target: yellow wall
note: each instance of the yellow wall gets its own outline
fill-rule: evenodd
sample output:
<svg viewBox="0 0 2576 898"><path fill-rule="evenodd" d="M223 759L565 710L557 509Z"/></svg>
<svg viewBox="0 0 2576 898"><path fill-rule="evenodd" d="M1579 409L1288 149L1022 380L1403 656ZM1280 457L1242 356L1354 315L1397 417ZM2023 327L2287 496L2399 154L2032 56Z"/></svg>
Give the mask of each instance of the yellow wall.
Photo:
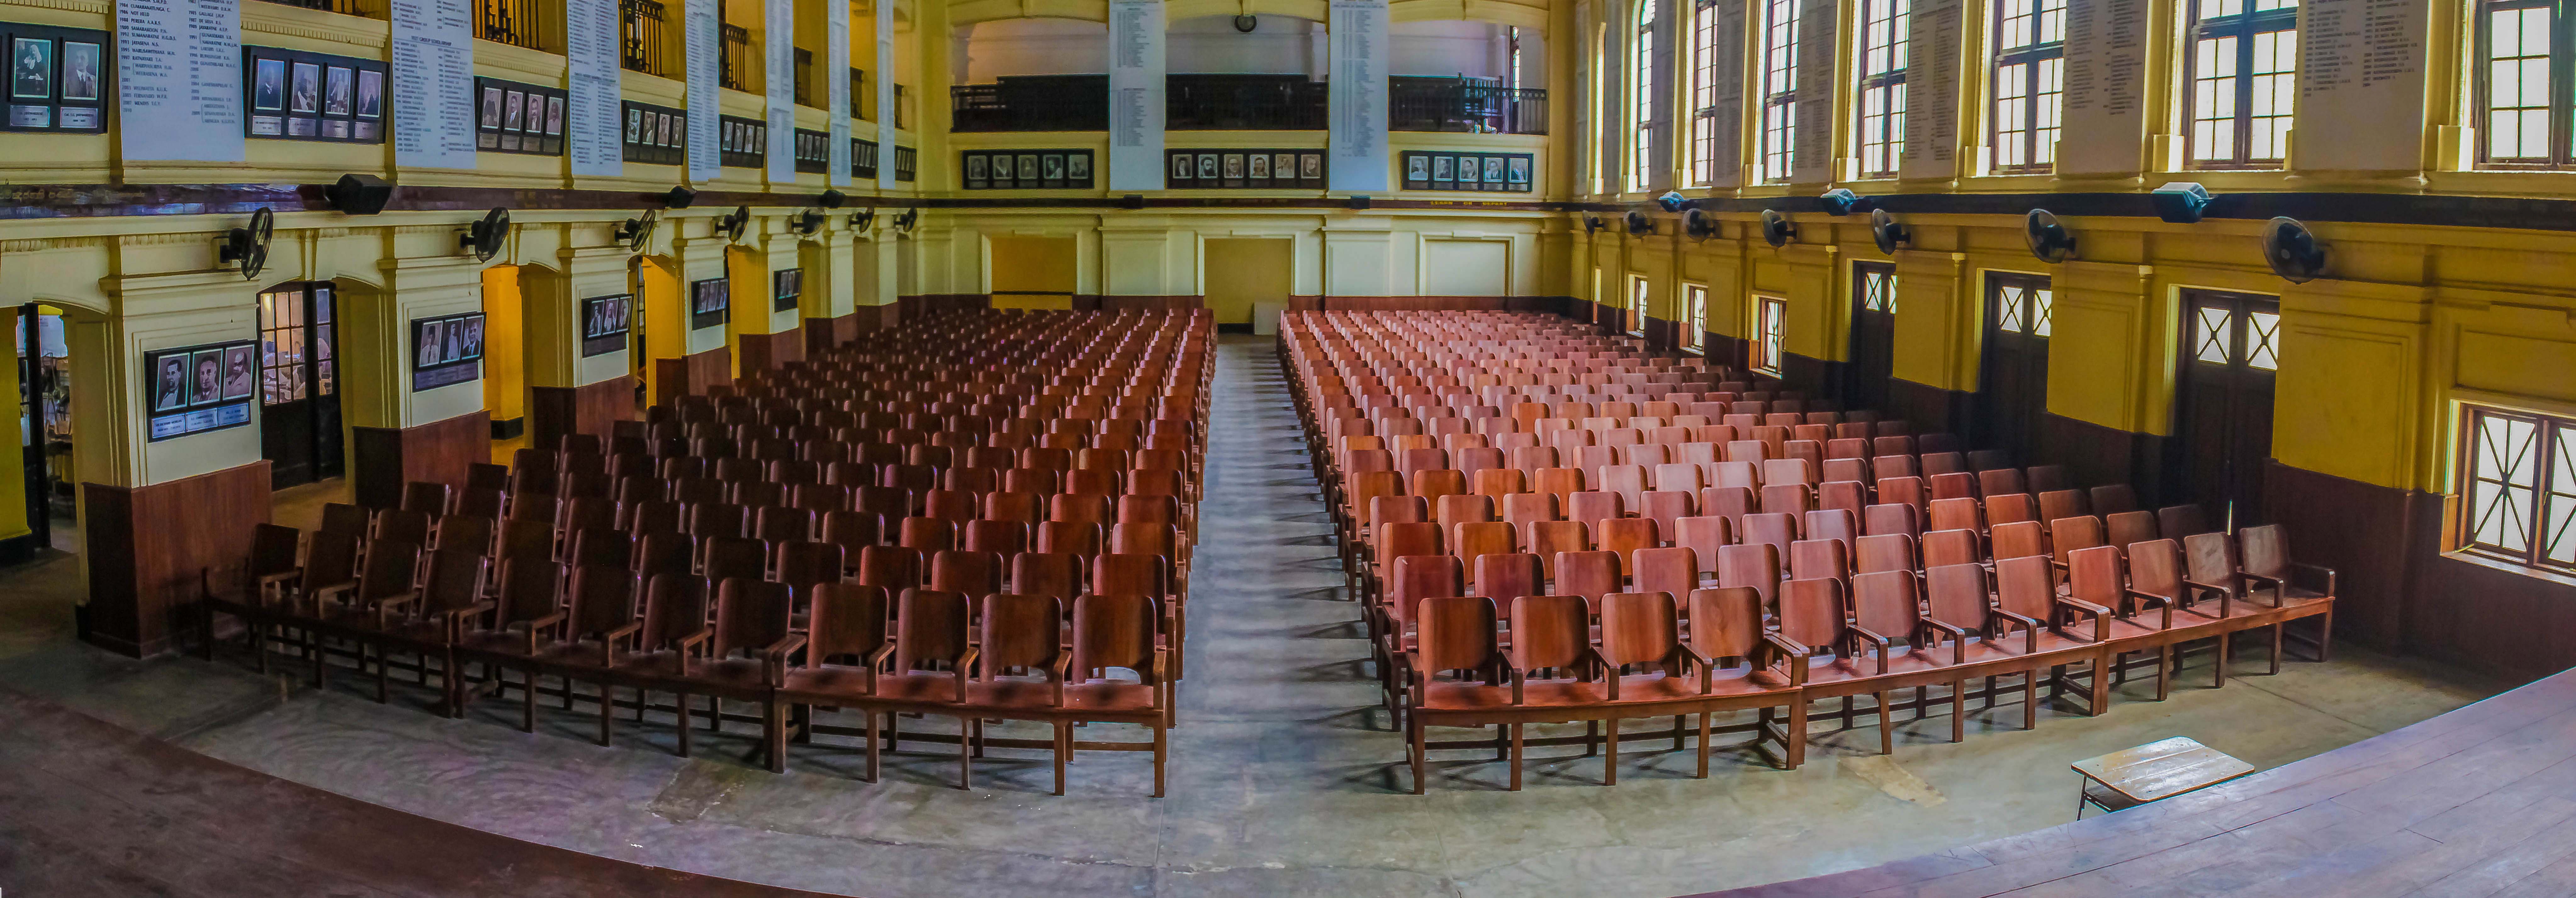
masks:
<svg viewBox="0 0 2576 898"><path fill-rule="evenodd" d="M1205 241L1205 301L1219 324L1252 322L1254 302L1287 303L1293 281L1294 247L1291 241L1275 239L1212 239Z"/></svg>
<svg viewBox="0 0 2576 898"><path fill-rule="evenodd" d="M27 497L22 472L24 463L23 448L25 442L19 416L13 412L0 415L0 462L5 462L5 467L0 467L0 539L14 538L32 533L27 513ZM14 407L21 387L14 339L0 334L0 397L6 397ZM20 326L18 309L0 309L0 332L16 334Z"/></svg>
<svg viewBox="0 0 2576 898"><path fill-rule="evenodd" d="M484 372L485 403L495 422L525 418L528 389L525 366L523 312L518 266L500 265L485 269L481 274L486 325Z"/></svg>
<svg viewBox="0 0 2576 898"><path fill-rule="evenodd" d="M660 396L656 360L685 357L689 322L683 288L674 265L664 258L647 256L640 260L637 289L640 312L635 323L642 331L641 371L647 382L648 395Z"/></svg>
<svg viewBox="0 0 2576 898"><path fill-rule="evenodd" d="M1071 296L1077 290L1076 271L1077 242L1071 237L996 235L989 238L991 288L995 308L1067 309L1071 307Z"/></svg>

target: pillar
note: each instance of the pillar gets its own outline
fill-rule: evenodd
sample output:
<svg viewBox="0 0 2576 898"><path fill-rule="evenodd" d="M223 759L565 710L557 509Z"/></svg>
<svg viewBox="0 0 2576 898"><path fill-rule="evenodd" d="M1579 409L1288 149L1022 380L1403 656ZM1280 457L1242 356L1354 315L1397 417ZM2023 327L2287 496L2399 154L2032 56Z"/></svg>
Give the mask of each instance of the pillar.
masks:
<svg viewBox="0 0 2576 898"><path fill-rule="evenodd" d="M605 230L566 228L564 245L554 252L555 269L528 266L522 270L541 273L523 285L528 299L530 426L534 446L554 446L566 434L585 434L607 439L615 422L635 418L635 379L630 358L632 340L619 340L615 347L592 355L584 349L582 311L586 299L629 294L628 271L631 254L619 245L575 245L582 238L608 239ZM632 305L641 316L642 305Z"/></svg>
<svg viewBox="0 0 2576 898"><path fill-rule="evenodd" d="M344 418L350 423L351 477L357 504L372 508L396 507L407 482L432 482L463 486L470 464L490 461L491 412L486 407L482 377L415 390L412 321L482 311L481 263L444 244L437 255L386 258L379 263L386 287L377 293L344 288L340 299L342 355L350 375L343 392Z"/></svg>

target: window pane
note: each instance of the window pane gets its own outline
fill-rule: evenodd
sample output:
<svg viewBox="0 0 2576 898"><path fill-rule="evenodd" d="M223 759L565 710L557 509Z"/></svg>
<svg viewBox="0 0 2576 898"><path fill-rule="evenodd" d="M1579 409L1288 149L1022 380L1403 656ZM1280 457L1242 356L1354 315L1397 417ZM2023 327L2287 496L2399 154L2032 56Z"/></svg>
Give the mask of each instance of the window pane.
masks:
<svg viewBox="0 0 2576 898"><path fill-rule="evenodd" d="M2470 514L2469 537L2475 543L2518 554L2529 550L2531 525L2527 518L2537 476L2537 422L2482 412L2473 419L2477 431L2473 437L2471 475L2466 502Z"/></svg>
<svg viewBox="0 0 2576 898"><path fill-rule="evenodd" d="M2541 523L2540 551L2535 553L2541 562L2558 566L2576 565L2576 429L2560 422L2550 428L2552 449Z"/></svg>
<svg viewBox="0 0 2576 898"><path fill-rule="evenodd" d="M2052 313L2052 291L2048 289L2032 290L2033 306L2032 316L2033 324L2030 333L2035 336L2050 336Z"/></svg>
<svg viewBox="0 0 2576 898"><path fill-rule="evenodd" d="M2226 308L2202 307L2197 310L2194 356L2198 361L2223 364L2230 360L2229 332L2232 315Z"/></svg>
<svg viewBox="0 0 2576 898"><path fill-rule="evenodd" d="M2003 330L2018 333L2024 331L2024 308L2027 301L2022 288L2014 286L2001 287L1998 304L1998 327Z"/></svg>
<svg viewBox="0 0 2576 898"><path fill-rule="evenodd" d="M2279 317L2277 313L2261 312L2249 313L2246 338L2247 348L2247 364L2251 367L2267 370L2278 370L2278 343Z"/></svg>

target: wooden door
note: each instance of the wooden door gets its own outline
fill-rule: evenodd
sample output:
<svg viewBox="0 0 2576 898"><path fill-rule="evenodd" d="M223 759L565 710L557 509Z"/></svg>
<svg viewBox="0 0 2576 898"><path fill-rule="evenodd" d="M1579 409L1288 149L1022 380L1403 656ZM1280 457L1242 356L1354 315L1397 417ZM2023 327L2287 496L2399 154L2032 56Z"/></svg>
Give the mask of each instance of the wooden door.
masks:
<svg viewBox="0 0 2576 898"><path fill-rule="evenodd" d="M344 460L336 362L336 294L329 283L286 284L260 295L262 422L262 454L272 463L272 489L281 489L342 475Z"/></svg>
<svg viewBox="0 0 2576 898"><path fill-rule="evenodd" d="M1867 261L1854 263L1849 341L1842 398L1845 408L1887 410L1888 382L1892 375L1897 279L1893 264Z"/></svg>
<svg viewBox="0 0 2576 898"><path fill-rule="evenodd" d="M2188 289L2183 294L2183 339L2174 415L2179 450L2174 461L2181 496L2204 507L2214 520L2240 527L2266 522L2261 506L2264 466L2269 456L2280 333L2278 297Z"/></svg>
<svg viewBox="0 0 2576 898"><path fill-rule="evenodd" d="M2047 408L2048 343L2053 302L2050 279L2045 276L1989 272L1986 276L1986 328L1976 406L1975 441L1978 446L2009 451L2018 465L2035 464L2040 425Z"/></svg>

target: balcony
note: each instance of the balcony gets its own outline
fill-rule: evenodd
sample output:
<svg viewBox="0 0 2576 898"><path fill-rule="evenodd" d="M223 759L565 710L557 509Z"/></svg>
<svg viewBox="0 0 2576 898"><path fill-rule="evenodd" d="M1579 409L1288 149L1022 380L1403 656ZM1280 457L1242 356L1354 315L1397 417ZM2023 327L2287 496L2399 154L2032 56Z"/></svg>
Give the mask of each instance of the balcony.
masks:
<svg viewBox="0 0 2576 898"><path fill-rule="evenodd" d="M865 111L871 95L868 89L865 70L854 67L848 70L849 83L847 112L850 118L859 121L874 121Z"/></svg>
<svg viewBox="0 0 2576 898"><path fill-rule="evenodd" d="M1166 76L1166 130L1321 130L1327 127L1327 84L1294 75L1179 74ZM1005 76L992 83L952 87L953 130L958 132L1099 131L1108 129L1108 88L1106 75L1055 75L1047 76ZM1503 134L1546 134L1546 92L1542 89L1508 89L1483 78L1391 77L1388 126L1395 131Z"/></svg>
<svg viewBox="0 0 2576 898"><path fill-rule="evenodd" d="M387 8L385 0L267 0L286 6L378 19L387 19Z"/></svg>
<svg viewBox="0 0 2576 898"><path fill-rule="evenodd" d="M479 36L485 40L545 52L558 52L559 44L555 34L563 20L561 6L549 10L541 0L480 0Z"/></svg>
<svg viewBox="0 0 2576 898"><path fill-rule="evenodd" d="M620 0L622 68L660 77L671 77L673 73L668 62L664 4L656 0Z"/></svg>
<svg viewBox="0 0 2576 898"><path fill-rule="evenodd" d="M758 62L746 28L733 24L720 24L720 84L722 88L754 93L759 92L749 75L756 70Z"/></svg>
<svg viewBox="0 0 2576 898"><path fill-rule="evenodd" d="M813 51L797 47L793 52L794 76L793 102L797 105L820 108L823 104L817 97L813 78L814 56Z"/></svg>
<svg viewBox="0 0 2576 898"><path fill-rule="evenodd" d="M1547 102L1545 89L1504 87L1490 79L1396 76L1389 79L1389 126L1391 131L1543 135L1547 133Z"/></svg>

